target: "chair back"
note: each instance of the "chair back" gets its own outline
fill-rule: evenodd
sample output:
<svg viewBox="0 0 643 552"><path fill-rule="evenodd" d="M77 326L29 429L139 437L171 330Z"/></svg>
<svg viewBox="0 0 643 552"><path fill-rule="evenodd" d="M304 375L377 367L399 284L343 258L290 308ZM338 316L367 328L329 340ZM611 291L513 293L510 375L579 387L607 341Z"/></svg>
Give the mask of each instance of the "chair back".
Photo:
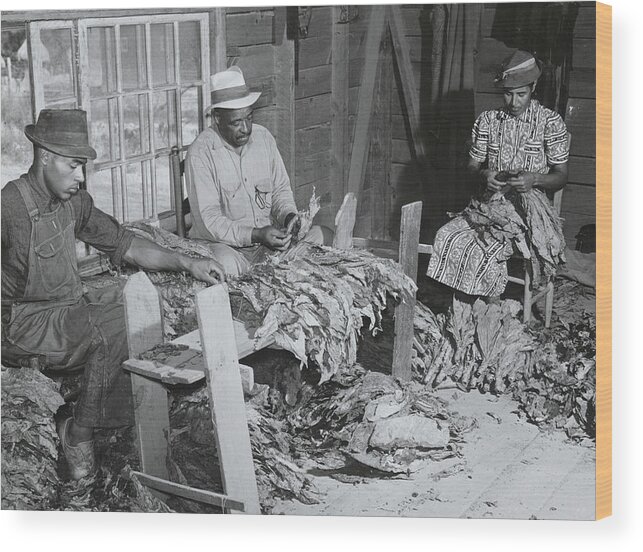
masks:
<svg viewBox="0 0 643 552"><path fill-rule="evenodd" d="M184 183L184 176L185 162L181 155L180 147L172 146L169 158L170 164L171 179L174 201L176 225L176 232L179 237L185 237L187 228L186 223L186 216L190 211L189 201L186 195Z"/></svg>

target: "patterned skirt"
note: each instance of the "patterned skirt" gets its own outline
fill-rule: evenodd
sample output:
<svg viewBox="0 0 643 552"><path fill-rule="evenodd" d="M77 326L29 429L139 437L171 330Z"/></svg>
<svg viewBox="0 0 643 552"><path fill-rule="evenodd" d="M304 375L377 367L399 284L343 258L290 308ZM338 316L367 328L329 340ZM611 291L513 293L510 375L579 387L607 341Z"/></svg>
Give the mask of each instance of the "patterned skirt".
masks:
<svg viewBox="0 0 643 552"><path fill-rule="evenodd" d="M427 271L428 276L452 288L470 295L491 296L498 296L504 292L508 279L505 248L504 244L496 240L492 240L487 244L482 244L477 238L476 233L462 217L456 217L438 230L433 247L433 251Z"/></svg>

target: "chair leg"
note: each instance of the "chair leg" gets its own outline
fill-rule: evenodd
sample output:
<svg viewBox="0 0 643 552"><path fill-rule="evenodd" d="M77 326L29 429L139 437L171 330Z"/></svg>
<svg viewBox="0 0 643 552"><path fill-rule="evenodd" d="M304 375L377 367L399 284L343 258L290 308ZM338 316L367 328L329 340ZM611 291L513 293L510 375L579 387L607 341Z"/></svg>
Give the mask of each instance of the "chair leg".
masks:
<svg viewBox="0 0 643 552"><path fill-rule="evenodd" d="M547 285L546 301L545 306L545 327L548 328L550 327L552 311L553 310L554 288L553 281L549 281Z"/></svg>
<svg viewBox="0 0 643 552"><path fill-rule="evenodd" d="M523 304L523 322L527 323L531 320L532 300L531 277L528 268L525 268L524 281Z"/></svg>

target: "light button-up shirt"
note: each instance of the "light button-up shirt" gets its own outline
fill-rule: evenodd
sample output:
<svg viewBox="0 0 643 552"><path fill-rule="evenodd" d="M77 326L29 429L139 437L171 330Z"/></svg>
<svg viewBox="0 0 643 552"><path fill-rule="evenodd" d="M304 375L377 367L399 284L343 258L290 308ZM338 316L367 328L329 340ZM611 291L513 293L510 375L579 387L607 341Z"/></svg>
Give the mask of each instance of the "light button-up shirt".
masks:
<svg viewBox="0 0 643 552"><path fill-rule="evenodd" d="M252 246L252 229L270 225L282 226L287 215L297 211L288 175L274 138L265 127L253 123L252 134L245 145L237 149L230 145L212 128L205 129L188 149L185 164L185 178L193 219L190 237L220 242L236 247Z"/></svg>

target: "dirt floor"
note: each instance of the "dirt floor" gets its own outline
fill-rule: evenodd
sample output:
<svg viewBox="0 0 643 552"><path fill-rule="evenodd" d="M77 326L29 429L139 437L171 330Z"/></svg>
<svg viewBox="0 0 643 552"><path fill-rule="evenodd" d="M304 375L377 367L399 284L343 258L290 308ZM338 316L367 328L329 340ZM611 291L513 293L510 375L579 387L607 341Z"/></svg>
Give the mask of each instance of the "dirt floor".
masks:
<svg viewBox="0 0 643 552"><path fill-rule="evenodd" d="M462 458L437 462L406 479L357 478L350 482L342 482L330 477L314 476L314 482L325 495L320 504L305 505L295 501L278 501L272 513L294 515L339 515L546 519L589 520L594 518L595 445L590 439L580 444L572 442L560 431L546 432L520 419L517 412L518 404L507 396L494 397L474 391L467 393L451 390L442 390L438 394L449 401L451 408L462 414L476 417L480 426L468 434L462 449Z"/></svg>

